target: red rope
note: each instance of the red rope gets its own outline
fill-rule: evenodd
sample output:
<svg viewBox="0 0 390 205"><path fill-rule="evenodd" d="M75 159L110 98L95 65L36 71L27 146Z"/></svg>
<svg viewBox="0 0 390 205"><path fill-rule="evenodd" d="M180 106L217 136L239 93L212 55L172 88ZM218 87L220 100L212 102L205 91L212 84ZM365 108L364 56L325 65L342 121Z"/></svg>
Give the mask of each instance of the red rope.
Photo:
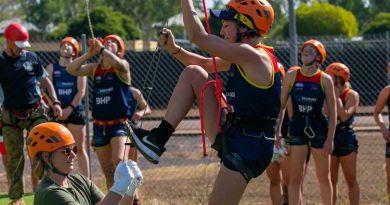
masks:
<svg viewBox="0 0 390 205"><path fill-rule="evenodd" d="M200 94L200 106L199 104L200 114L201 132L202 136L203 154L203 156L207 156L206 147L205 137L204 126L204 115L203 111L204 106L203 103L204 97L204 93L208 86L212 85L210 84L215 84L216 88L216 92L215 93L218 103L218 120L217 118L218 131L221 131L221 126L220 128L221 123L220 121L221 119L222 101L226 104L230 112L232 110L226 99L222 96L223 90L222 81L219 79L215 56L212 57L213 61L214 71L215 76L215 80L210 80L205 83ZM208 17L205 0L202 0L204 13L205 17L206 26L208 34L211 34L210 23L209 25Z"/></svg>

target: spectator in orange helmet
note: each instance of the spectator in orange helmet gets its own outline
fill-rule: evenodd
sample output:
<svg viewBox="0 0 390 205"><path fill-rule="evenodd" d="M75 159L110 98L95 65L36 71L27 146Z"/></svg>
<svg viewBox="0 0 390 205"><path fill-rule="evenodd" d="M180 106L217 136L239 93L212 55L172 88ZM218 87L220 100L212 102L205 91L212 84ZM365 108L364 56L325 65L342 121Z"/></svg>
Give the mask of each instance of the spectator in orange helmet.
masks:
<svg viewBox="0 0 390 205"><path fill-rule="evenodd" d="M60 42L59 49L59 53L60 57L58 62L50 64L45 68L49 74L49 77L53 83L55 90L63 110L63 116L57 119L58 122L64 124L71 132L74 137L75 137L78 148L78 160L77 160L80 173L87 177L90 177L89 168L89 161L86 149L87 142L86 141L86 132L85 128L86 120L83 113L84 107L82 100L84 98L86 91L86 86L87 80L85 76L76 77L67 73L66 66L70 64L74 59L78 57L80 50L79 44L77 40L71 37L66 37Z"/></svg>
<svg viewBox="0 0 390 205"><path fill-rule="evenodd" d="M134 113L135 104L132 92L130 87L131 83L130 65L124 58L125 45L123 40L117 35L108 35L101 41L97 39L90 39L88 52L77 58L66 67L70 74L77 76L90 76L93 80L93 94L92 117L94 118L93 131L93 145L106 179L106 185L108 189L112 185L114 178L113 172L115 168L125 155L126 159L130 150L125 147L125 143L127 138L127 131L125 122L131 119ZM95 56L100 56L99 63L84 63Z"/></svg>
<svg viewBox="0 0 390 205"><path fill-rule="evenodd" d="M353 125L355 113L359 103L359 94L351 88L349 81L350 75L350 71L347 66L338 62L330 64L326 69L325 72L331 76L333 80L336 97L336 102L338 121L336 128L334 139L334 149L331 156L331 164L330 168L331 172L331 178L333 189L333 204L336 204L338 193L338 188L337 184L338 180L339 166L341 165L345 178L348 189L349 200L351 205L355 205L359 204L359 200L360 192L357 180L357 174L356 170L357 164L357 159L358 143Z"/></svg>
<svg viewBox="0 0 390 205"><path fill-rule="evenodd" d="M281 101L281 111L278 119L283 118L286 105L290 95L291 97L293 112L289 125L288 135L289 151L289 184L288 188L289 194L289 204L294 205L299 204L301 185L305 170L305 163L309 150L309 146L315 162L316 172L320 186L320 194L323 204L329 205L332 204L332 188L330 178L330 157L333 147L333 140L336 124L336 105L333 82L330 76L320 70L321 65L325 62L326 54L325 48L322 43L316 40L311 40L304 42L301 48L301 59L303 66L299 70L288 72L283 82ZM280 147L281 135L281 121L278 125L277 139L275 143L277 147ZM323 104L327 104L328 114L327 119L322 112Z"/></svg>
<svg viewBox="0 0 390 205"><path fill-rule="evenodd" d="M116 168L115 172L114 183L105 197L97 186L88 178L82 175L76 174L70 174L74 169L74 164L76 159L77 149L76 143L70 131L64 126L55 122L48 122L35 126L29 134L27 140L27 147L29 156L37 160L37 165L34 170L40 180L42 179L35 193L34 202L35 205L45 204L46 205L67 205L71 204L86 205L92 205L97 204L101 205L108 204L132 204L134 193L137 188L142 184L143 176L136 163L132 161L121 161Z"/></svg>
<svg viewBox="0 0 390 205"><path fill-rule="evenodd" d="M7 44L5 51L0 55L0 85L3 89L4 95L3 113L1 117L3 124L3 129L4 143L8 153L8 160L7 173L10 179L10 185L8 194L11 200L11 204L24 204L23 199L24 190L23 183L24 156L23 151L24 144L23 131L25 130L29 131L36 125L46 121L43 105L41 100L42 96L38 87L38 81L43 89L47 91L48 96L53 103L54 114L57 118L62 116L62 111L53 86L47 74L38 57L35 53L25 50L26 47L30 47L29 38L29 33L23 25L16 23L12 23L6 27L4 34Z"/></svg>
<svg viewBox="0 0 390 205"><path fill-rule="evenodd" d="M282 147L281 149L274 147L274 155L266 171L267 175L270 180L270 193L272 204L288 204L288 182L289 172L288 165L289 167L288 148L288 123L292 115L292 108L291 99L289 99L287 105L287 111L288 115L285 116L283 120L281 131L282 137L281 141ZM286 72L283 65L278 62L279 69L282 75L282 78L285 78ZM289 72L300 69L300 66L293 66L286 71ZM305 174L306 172L307 164L310 158L310 152L308 152L307 159L305 166ZM300 204L304 204L303 203L302 187L301 189L300 198Z"/></svg>
<svg viewBox="0 0 390 205"><path fill-rule="evenodd" d="M204 93L204 99L200 98L203 85L208 81L209 75L214 69L212 58L204 57L186 50L177 45L171 30L163 28L160 43L163 48L186 66L181 75L172 94L165 117L158 127L149 131L135 130L132 134L132 141L141 153L152 163L158 163L165 149L165 145L180 122L189 110L195 100L203 100L204 106L204 118L205 131L212 144L212 148L216 149L221 160L220 168L208 204L221 204L225 205L238 204L250 180L259 176L263 173L270 162L273 154L274 131L273 127L276 123L280 102L281 77L278 71L277 62L272 49L261 44L261 39L268 31L274 19L274 10L267 0L244 0L240 1L232 0L226 4L226 9L210 11L212 16L222 20L222 27L220 33L224 39L206 32L195 11L192 0L181 0L184 24L191 41L202 49L216 57L217 72L229 71L226 93L227 102L234 108L228 114L226 123L231 125L228 129L218 130L218 100L215 95L216 89L214 85L207 87Z"/></svg>

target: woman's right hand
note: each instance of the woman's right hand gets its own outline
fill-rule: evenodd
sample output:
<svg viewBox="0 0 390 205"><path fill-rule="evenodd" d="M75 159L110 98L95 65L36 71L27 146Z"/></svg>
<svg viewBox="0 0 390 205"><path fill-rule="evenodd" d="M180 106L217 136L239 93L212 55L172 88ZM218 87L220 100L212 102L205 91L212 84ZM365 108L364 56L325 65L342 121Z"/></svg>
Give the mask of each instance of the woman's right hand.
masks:
<svg viewBox="0 0 390 205"><path fill-rule="evenodd" d="M281 141L282 136L281 135L277 135L275 138L275 147L279 149L281 149L282 148Z"/></svg>
<svg viewBox="0 0 390 205"><path fill-rule="evenodd" d="M380 129L383 137L386 142L390 142L390 132L386 127L382 126L381 125Z"/></svg>
<svg viewBox="0 0 390 205"><path fill-rule="evenodd" d="M104 47L102 43L99 39L93 38L94 39L89 39L89 46L88 53L90 56L94 56L98 54L100 54L101 51Z"/></svg>
<svg viewBox="0 0 390 205"><path fill-rule="evenodd" d="M171 30L166 28L164 28L160 30L160 35L159 42L160 46L166 50L168 52L172 54L173 53L177 52L180 48L175 42L175 38Z"/></svg>

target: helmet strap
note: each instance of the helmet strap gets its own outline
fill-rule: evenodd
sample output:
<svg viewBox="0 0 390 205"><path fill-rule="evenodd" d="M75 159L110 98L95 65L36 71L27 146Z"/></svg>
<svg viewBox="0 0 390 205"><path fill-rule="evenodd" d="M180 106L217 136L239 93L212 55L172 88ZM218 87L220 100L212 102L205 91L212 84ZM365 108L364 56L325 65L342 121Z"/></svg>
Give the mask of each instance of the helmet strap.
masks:
<svg viewBox="0 0 390 205"><path fill-rule="evenodd" d="M242 14L238 13L238 15L237 13L238 17L236 21L237 23L237 27L236 38L235 42L238 43L240 43L242 41L243 33L240 32L240 27L241 29L240 24L240 15Z"/></svg>
<svg viewBox="0 0 390 205"><path fill-rule="evenodd" d="M66 173L64 173L60 171L53 165L52 160L52 153L49 153L49 158L48 156L49 163L48 165L50 170L54 173L58 174L62 176L68 176L68 174Z"/></svg>
<svg viewBox="0 0 390 205"><path fill-rule="evenodd" d="M315 63L317 63L316 59L312 60L310 63L304 64L306 66L310 66L314 64Z"/></svg>

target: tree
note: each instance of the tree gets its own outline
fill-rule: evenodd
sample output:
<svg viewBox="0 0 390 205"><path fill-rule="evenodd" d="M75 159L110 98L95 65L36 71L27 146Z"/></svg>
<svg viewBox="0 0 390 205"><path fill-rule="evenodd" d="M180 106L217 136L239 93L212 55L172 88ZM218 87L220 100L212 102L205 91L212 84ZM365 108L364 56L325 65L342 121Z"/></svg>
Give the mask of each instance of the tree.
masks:
<svg viewBox="0 0 390 205"><path fill-rule="evenodd" d="M23 13L19 6L18 7L18 2L13 0L1 0L0 3L0 21L1 21L12 18L12 17L20 15Z"/></svg>
<svg viewBox="0 0 390 205"><path fill-rule="evenodd" d="M135 25L132 19L118 12L115 12L111 9L107 7L101 6L97 6L91 11L90 15L93 29L95 37L103 37L110 34L115 34L120 36L126 39L138 39L141 37L141 33L139 29ZM78 36L83 33L90 35L90 31L88 26L88 22L87 15L84 14L71 19L69 22L69 26L67 30L66 35L74 36Z"/></svg>
<svg viewBox="0 0 390 205"><path fill-rule="evenodd" d="M360 26L362 26L366 24L368 19L369 19L369 10L366 6L365 8L365 0L328 0L329 3L343 8L353 13L357 19L359 23Z"/></svg>
<svg viewBox="0 0 390 205"><path fill-rule="evenodd" d="M382 12L377 15L368 27L368 28L362 33L367 34L384 33L390 31L390 13L386 13Z"/></svg>
<svg viewBox="0 0 390 205"><path fill-rule="evenodd" d="M81 13L85 13L85 0L19 0L21 7L26 13L26 20L32 23L40 29L40 31L44 33L49 31L56 25L66 22L66 20L71 18Z"/></svg>
<svg viewBox="0 0 390 205"><path fill-rule="evenodd" d="M104 4L131 17L134 21L137 26L142 30L143 34L143 39L148 40L157 35L152 25L156 22L166 22L168 18L178 13L180 8L180 2L175 0L176 1L168 0L130 0L132 1L124 0L112 0L110 1L106 1L102 4Z"/></svg>
<svg viewBox="0 0 390 205"><path fill-rule="evenodd" d="M297 26L297 33L304 36L327 35L345 35L351 37L358 33L358 27L356 19L354 15L350 12L340 7L335 6L328 3L315 3L310 6L306 4L301 4L296 12ZM284 36L288 36L288 25L286 25L283 30Z"/></svg>

